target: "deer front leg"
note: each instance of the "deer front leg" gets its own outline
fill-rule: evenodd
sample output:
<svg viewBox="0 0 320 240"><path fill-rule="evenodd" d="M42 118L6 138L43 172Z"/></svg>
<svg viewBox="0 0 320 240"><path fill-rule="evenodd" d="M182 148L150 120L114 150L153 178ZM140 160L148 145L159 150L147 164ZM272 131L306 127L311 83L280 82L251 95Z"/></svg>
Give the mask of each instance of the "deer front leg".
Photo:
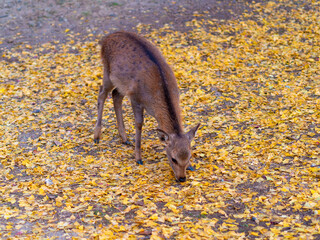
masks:
<svg viewBox="0 0 320 240"><path fill-rule="evenodd" d="M125 127L123 119L122 103L124 96L116 89L115 88L112 92L113 102L116 115L118 130L120 136L123 143L129 145L130 143L127 138L127 135L125 131Z"/></svg>
<svg viewBox="0 0 320 240"><path fill-rule="evenodd" d="M195 171L194 167L190 164L187 168L186 170Z"/></svg>
<svg viewBox="0 0 320 240"><path fill-rule="evenodd" d="M142 106L136 102L132 101L132 106L135 119L135 131L136 129L135 138L135 159L138 164L142 165L143 163L142 159L141 158L141 135L143 123L143 112L144 110Z"/></svg>

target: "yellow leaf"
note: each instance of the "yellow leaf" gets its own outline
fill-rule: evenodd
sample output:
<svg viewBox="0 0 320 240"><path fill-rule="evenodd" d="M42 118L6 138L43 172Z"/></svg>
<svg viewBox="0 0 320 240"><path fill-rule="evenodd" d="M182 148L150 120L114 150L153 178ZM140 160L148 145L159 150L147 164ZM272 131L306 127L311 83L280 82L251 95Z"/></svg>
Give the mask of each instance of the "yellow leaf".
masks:
<svg viewBox="0 0 320 240"><path fill-rule="evenodd" d="M119 228L119 231L126 231L126 228L125 227L121 225Z"/></svg>
<svg viewBox="0 0 320 240"><path fill-rule="evenodd" d="M56 198L56 206L58 207L62 206L62 204L63 198L59 196L59 197Z"/></svg>
<svg viewBox="0 0 320 240"><path fill-rule="evenodd" d="M39 187L39 195L45 195L46 194L45 190L41 187L40 189Z"/></svg>
<svg viewBox="0 0 320 240"><path fill-rule="evenodd" d="M260 234L257 232L250 232L251 235L255 236L259 236Z"/></svg>
<svg viewBox="0 0 320 240"><path fill-rule="evenodd" d="M305 208L310 209L314 208L317 204L316 202L306 202L304 206L302 207Z"/></svg>
<svg viewBox="0 0 320 240"><path fill-rule="evenodd" d="M149 219L153 220L157 220L158 218L158 214L153 214L152 217L151 215Z"/></svg>
<svg viewBox="0 0 320 240"><path fill-rule="evenodd" d="M9 230L13 228L13 226L11 225L6 225L6 229Z"/></svg>
<svg viewBox="0 0 320 240"><path fill-rule="evenodd" d="M128 204L128 198L124 198L122 201L123 204L126 205Z"/></svg>
<svg viewBox="0 0 320 240"><path fill-rule="evenodd" d="M176 213L180 213L179 212L176 208L176 206L171 203L167 203L165 206L169 208L172 212Z"/></svg>

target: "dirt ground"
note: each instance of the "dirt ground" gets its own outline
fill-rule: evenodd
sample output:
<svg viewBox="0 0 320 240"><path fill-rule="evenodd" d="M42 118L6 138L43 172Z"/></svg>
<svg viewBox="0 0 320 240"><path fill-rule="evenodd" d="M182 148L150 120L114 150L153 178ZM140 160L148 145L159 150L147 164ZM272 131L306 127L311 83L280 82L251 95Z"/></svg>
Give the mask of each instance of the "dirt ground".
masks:
<svg viewBox="0 0 320 240"><path fill-rule="evenodd" d="M226 19L237 18L242 12L249 9L245 1L227 1L205 0L181 0L177 1L165 0L91 0L90 4L85 0L1 0L0 5L0 49L13 47L22 44L35 44L54 41L64 42L67 37L66 32L78 33L84 37L91 35L95 36L118 30L134 30L137 25L142 24L150 25L152 27L159 27L168 24L179 30L186 28L185 22L195 18L194 13L204 13L207 18Z"/></svg>

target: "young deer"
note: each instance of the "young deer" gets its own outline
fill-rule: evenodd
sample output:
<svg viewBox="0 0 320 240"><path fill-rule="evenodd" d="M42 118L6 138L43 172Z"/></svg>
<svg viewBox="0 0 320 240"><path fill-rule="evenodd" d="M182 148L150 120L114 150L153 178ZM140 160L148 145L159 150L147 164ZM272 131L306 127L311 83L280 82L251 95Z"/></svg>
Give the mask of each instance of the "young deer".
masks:
<svg viewBox="0 0 320 240"><path fill-rule="evenodd" d="M104 103L109 92L112 91L113 102L116 115L118 130L123 143L129 143L126 135L122 112L122 101L125 95L130 99L135 119L135 159L138 164L143 164L141 157L141 133L143 122L144 109L157 120L159 127L158 131L160 139L166 143L166 150L169 162L174 172L176 179L181 182L186 181L186 168L192 169L190 164L191 150L190 143L200 125L199 123L188 132L184 133L182 125L181 111L179 104L179 91L175 77L172 70L156 47L145 39L133 33L125 32L117 32L106 36L101 41L101 55L104 67L103 84L100 88L98 99L98 117L94 132L94 139L95 143L99 142L101 135L101 126L103 109Z"/></svg>

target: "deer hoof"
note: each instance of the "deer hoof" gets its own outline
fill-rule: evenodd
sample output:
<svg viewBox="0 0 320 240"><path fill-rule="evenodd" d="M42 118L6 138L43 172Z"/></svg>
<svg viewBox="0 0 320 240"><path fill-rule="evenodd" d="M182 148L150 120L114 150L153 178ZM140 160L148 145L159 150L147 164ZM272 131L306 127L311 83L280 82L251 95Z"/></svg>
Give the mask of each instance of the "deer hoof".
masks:
<svg viewBox="0 0 320 240"><path fill-rule="evenodd" d="M137 161L136 161L138 165L143 165L143 161L141 159Z"/></svg>
<svg viewBox="0 0 320 240"><path fill-rule="evenodd" d="M196 170L194 169L191 165L187 167L187 170L194 171Z"/></svg>
<svg viewBox="0 0 320 240"><path fill-rule="evenodd" d="M94 139L94 143L98 144L99 143L99 139Z"/></svg>
<svg viewBox="0 0 320 240"><path fill-rule="evenodd" d="M130 141L128 140L124 142L123 143L123 144L128 145L132 145Z"/></svg>

